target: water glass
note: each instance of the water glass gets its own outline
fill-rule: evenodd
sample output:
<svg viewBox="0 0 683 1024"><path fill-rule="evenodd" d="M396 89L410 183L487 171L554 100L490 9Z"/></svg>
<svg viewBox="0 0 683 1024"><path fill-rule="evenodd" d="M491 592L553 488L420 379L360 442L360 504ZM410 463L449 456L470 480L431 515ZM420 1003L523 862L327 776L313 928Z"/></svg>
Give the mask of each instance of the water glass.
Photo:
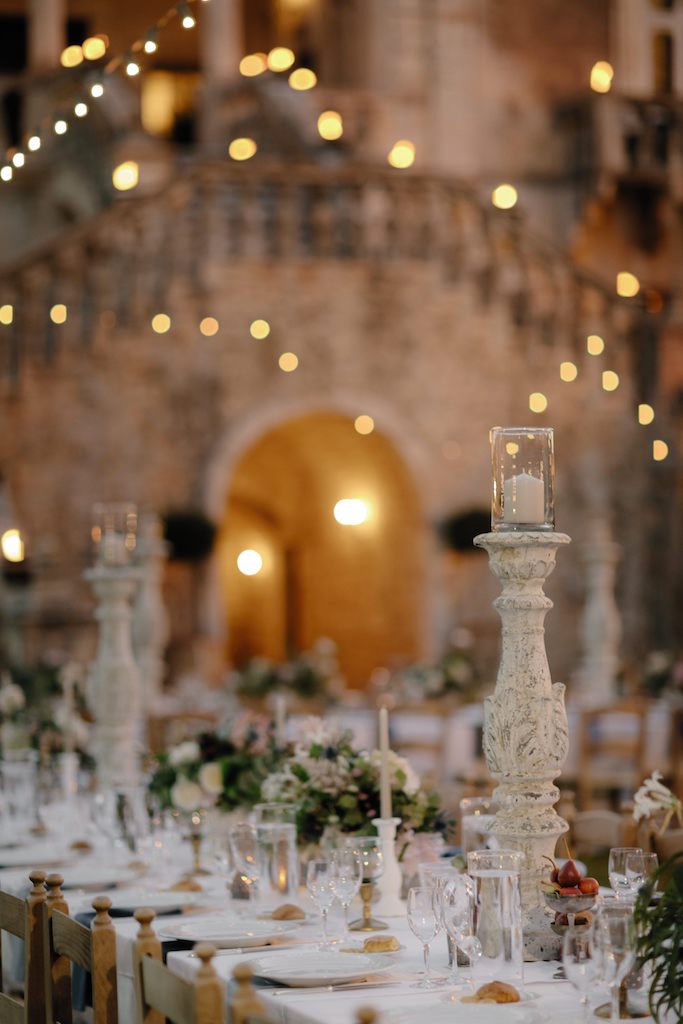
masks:
<svg viewBox="0 0 683 1024"><path fill-rule="evenodd" d="M1 801L4 809L3 831L12 836L17 836L35 826L37 813L36 798L38 783L38 753L32 750L8 752L0 762Z"/></svg>
<svg viewBox="0 0 683 1024"><path fill-rule="evenodd" d="M463 854L489 848L495 849L498 845L496 837L490 835L490 829L494 821L498 806L491 796L476 796L460 799L461 842Z"/></svg>
<svg viewBox="0 0 683 1024"><path fill-rule="evenodd" d="M296 825L292 823L279 822L268 822L255 825L258 857L257 872L259 883L259 897L261 901L272 903L273 907L283 900L290 900L296 898L299 880Z"/></svg>
<svg viewBox="0 0 683 1024"><path fill-rule="evenodd" d="M639 852L628 853L624 860L625 871L628 883L636 892L647 882L656 871L659 865L657 853L651 852L637 851Z"/></svg>
<svg viewBox="0 0 683 1024"><path fill-rule="evenodd" d="M292 803L267 802L255 804L249 818L254 825L271 823L276 824L296 824L297 805Z"/></svg>
<svg viewBox="0 0 683 1024"><path fill-rule="evenodd" d="M602 969L602 978L609 985L611 997L611 1021L618 1021L620 1017L620 993L621 985L635 962L635 947L636 939L633 919L632 906L623 902L619 904L603 904L595 919L595 946L599 952Z"/></svg>
<svg viewBox="0 0 683 1024"><path fill-rule="evenodd" d="M634 902L638 889L643 882L644 872L644 863L638 859L643 856L643 849L636 847L610 848L608 864L608 872L610 885L619 900ZM631 872L627 873L627 862L630 858Z"/></svg>
<svg viewBox="0 0 683 1024"><path fill-rule="evenodd" d="M562 960L565 977L580 992L580 1002L583 1009L583 1016L586 1024L589 1020L589 1009L588 992L597 978L599 959L595 957L594 941L592 929L580 931L574 928L568 928L564 935L562 949Z"/></svg>
<svg viewBox="0 0 683 1024"><path fill-rule="evenodd" d="M473 976L482 981L502 980L519 987L523 980L523 948L520 873L522 862L522 853L510 850L477 851L467 854L468 872L474 884L473 910L474 914L473 931L481 945L482 955L472 964Z"/></svg>
<svg viewBox="0 0 683 1024"><path fill-rule="evenodd" d="M413 987L423 989L431 989L445 983L445 979L435 979L432 975L429 960L430 944L443 927L436 892L433 887L420 886L411 888L408 893L407 916L409 926L413 934L422 943L424 962L424 977Z"/></svg>
<svg viewBox="0 0 683 1024"><path fill-rule="evenodd" d="M343 938L347 940L349 927L348 916L349 906L359 891L362 880L362 867L360 857L356 850L347 847L336 849L332 855L333 874L332 879L332 885L335 896L343 908L344 916L344 929Z"/></svg>
<svg viewBox="0 0 683 1024"><path fill-rule="evenodd" d="M327 860L310 860L307 866L306 886L309 893L316 904L321 914L322 932L322 940L321 949L329 949L330 944L327 929L327 921L329 910L335 900L335 893L333 881L334 877L334 868L332 862Z"/></svg>
<svg viewBox="0 0 683 1024"><path fill-rule="evenodd" d="M469 876L455 872L451 878L441 878L437 887L437 894L443 926L456 951L451 965L457 981L457 950L460 949L468 959L471 973L472 964L482 956L481 942L476 937L473 930L474 888L473 880ZM471 985L471 976L467 981Z"/></svg>
<svg viewBox="0 0 683 1024"><path fill-rule="evenodd" d="M230 847L233 859L238 871L249 887L250 898L255 899L258 894L259 870L259 854L255 827L244 821L231 827L229 835Z"/></svg>

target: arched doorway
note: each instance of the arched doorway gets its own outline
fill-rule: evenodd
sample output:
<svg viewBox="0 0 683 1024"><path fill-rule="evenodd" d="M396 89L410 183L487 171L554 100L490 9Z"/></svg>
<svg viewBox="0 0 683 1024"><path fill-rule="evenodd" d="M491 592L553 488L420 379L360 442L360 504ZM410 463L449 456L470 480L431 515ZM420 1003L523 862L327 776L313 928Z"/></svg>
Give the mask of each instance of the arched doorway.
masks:
<svg viewBox="0 0 683 1024"><path fill-rule="evenodd" d="M235 465L217 551L221 586L227 610L227 657L235 665L260 654L277 660L309 647L321 636L330 636L338 645L342 669L350 685L363 686L375 666L418 656L421 648L421 608L424 591L422 517L414 482L391 442L379 430L363 436L356 432L352 419L331 411L297 417L271 429L249 447ZM368 517L358 525L342 525L334 518L334 505L345 497L365 502ZM260 571L248 576L238 569L237 558L245 550L255 550L263 560Z"/></svg>

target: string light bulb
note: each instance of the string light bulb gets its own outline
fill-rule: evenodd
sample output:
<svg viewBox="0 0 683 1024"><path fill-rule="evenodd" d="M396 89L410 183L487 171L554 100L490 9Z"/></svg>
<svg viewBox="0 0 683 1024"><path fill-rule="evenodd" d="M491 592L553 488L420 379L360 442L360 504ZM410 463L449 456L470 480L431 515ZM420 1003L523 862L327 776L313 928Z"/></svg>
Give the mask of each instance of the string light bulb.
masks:
<svg viewBox="0 0 683 1024"><path fill-rule="evenodd" d="M327 141L333 141L339 139L343 134L343 121L340 113L333 110L325 110L318 118L317 125L320 136Z"/></svg>
<svg viewBox="0 0 683 1024"><path fill-rule="evenodd" d="M157 35L156 29L151 29L148 33L145 41L143 45L143 49L145 53L150 54L156 52L158 48Z"/></svg>
<svg viewBox="0 0 683 1024"><path fill-rule="evenodd" d="M196 24L196 20L185 3L179 6L179 12L182 16L181 21L182 27L188 30L194 28Z"/></svg>
<svg viewBox="0 0 683 1024"><path fill-rule="evenodd" d="M251 159L257 151L257 144L253 139L246 137L241 137L232 140L229 145L228 150L229 156L236 161L245 161Z"/></svg>
<svg viewBox="0 0 683 1024"><path fill-rule="evenodd" d="M13 168L9 165L4 165L0 170L0 179L7 182L11 180L13 176Z"/></svg>
<svg viewBox="0 0 683 1024"><path fill-rule="evenodd" d="M86 39L82 45L83 56L88 60L93 61L100 59L105 55L108 43L108 39L102 35L97 35Z"/></svg>
<svg viewBox="0 0 683 1024"><path fill-rule="evenodd" d="M653 407L647 403L640 403L638 407L638 422L642 425L649 425L654 421L655 415Z"/></svg>
<svg viewBox="0 0 683 1024"><path fill-rule="evenodd" d="M63 119L58 119L54 124L54 132L59 135L63 135L67 132L68 128L67 122Z"/></svg>
<svg viewBox="0 0 683 1024"><path fill-rule="evenodd" d="M334 518L340 525L351 526L360 525L365 522L368 516L368 506L363 500L355 498L340 499L334 506L333 511Z"/></svg>
<svg viewBox="0 0 683 1024"><path fill-rule="evenodd" d="M75 103L74 112L77 117L82 118L86 116L88 112L88 105L84 102Z"/></svg>
<svg viewBox="0 0 683 1024"><path fill-rule="evenodd" d="M240 60L239 67L239 73L245 77L255 77L265 72L268 68L268 58L266 54L258 52L246 55Z"/></svg>
<svg viewBox="0 0 683 1024"><path fill-rule="evenodd" d="M27 148L32 152L39 150L41 146L41 140L39 136L35 135L28 138L27 144Z"/></svg>
<svg viewBox="0 0 683 1024"><path fill-rule="evenodd" d="M60 53L60 64L66 68L72 68L78 66L83 62L84 58L82 47L79 45L69 45Z"/></svg>
<svg viewBox="0 0 683 1024"><path fill-rule="evenodd" d="M126 74L130 77L134 77L140 74L140 67L138 63L132 60L126 64Z"/></svg>
<svg viewBox="0 0 683 1024"><path fill-rule="evenodd" d="M90 93L93 98L100 98L104 93L104 87L102 83L96 82L91 86Z"/></svg>
<svg viewBox="0 0 683 1024"><path fill-rule="evenodd" d="M13 154L12 159L12 163L16 168L20 168L24 166L25 162L25 157L24 152L18 151Z"/></svg>
<svg viewBox="0 0 683 1024"><path fill-rule="evenodd" d="M392 167L399 169L405 169L411 166L415 160L415 147L411 140L402 139L395 142L387 156L387 160Z"/></svg>
<svg viewBox="0 0 683 1024"><path fill-rule="evenodd" d="M139 166L137 162L132 160L127 160L115 167L112 173L112 182L115 189L119 191L127 191L136 187L139 180Z"/></svg>
<svg viewBox="0 0 683 1024"><path fill-rule="evenodd" d="M263 559L259 552L254 549L244 549L238 555L236 560L237 568L243 575L250 576L257 575L261 570L263 566Z"/></svg>
<svg viewBox="0 0 683 1024"><path fill-rule="evenodd" d="M269 69L274 72L282 72L287 70L291 67L295 60L295 55L290 48L281 46L271 49L267 56L267 64Z"/></svg>

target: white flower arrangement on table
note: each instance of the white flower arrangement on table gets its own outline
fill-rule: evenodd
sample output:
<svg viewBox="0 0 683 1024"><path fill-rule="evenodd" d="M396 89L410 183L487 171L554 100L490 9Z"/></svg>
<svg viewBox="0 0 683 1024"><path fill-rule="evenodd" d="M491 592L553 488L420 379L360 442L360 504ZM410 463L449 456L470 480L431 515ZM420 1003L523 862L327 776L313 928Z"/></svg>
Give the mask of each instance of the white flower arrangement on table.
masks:
<svg viewBox="0 0 683 1024"><path fill-rule="evenodd" d="M13 682L9 672L3 672L0 678L0 723L13 721L16 717L26 706L26 700L24 692L22 688Z"/></svg>
<svg viewBox="0 0 683 1024"><path fill-rule="evenodd" d="M683 802L661 781L663 777L661 771L655 770L650 777L645 780L634 796L634 804L633 817L636 822L657 815L664 814L663 820L658 830L659 835L664 834L674 816L678 820L679 827L683 827Z"/></svg>

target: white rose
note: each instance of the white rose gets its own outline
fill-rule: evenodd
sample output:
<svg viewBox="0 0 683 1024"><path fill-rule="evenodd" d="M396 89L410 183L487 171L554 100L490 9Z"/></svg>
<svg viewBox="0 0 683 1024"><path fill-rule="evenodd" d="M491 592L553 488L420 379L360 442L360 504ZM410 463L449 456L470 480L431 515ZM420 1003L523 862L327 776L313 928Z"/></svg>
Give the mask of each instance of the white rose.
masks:
<svg viewBox="0 0 683 1024"><path fill-rule="evenodd" d="M213 796L219 795L223 789L223 778L221 765L217 762L210 762L203 765L199 772L199 783L202 789L207 793Z"/></svg>
<svg viewBox="0 0 683 1024"><path fill-rule="evenodd" d="M195 810L201 806L203 797L202 791L197 784L181 777L171 788L171 799L175 807L179 810L186 812L190 812Z"/></svg>
<svg viewBox="0 0 683 1024"><path fill-rule="evenodd" d="M199 760L200 756L200 750L196 741L192 740L188 740L169 750L169 763L175 767L195 761Z"/></svg>

